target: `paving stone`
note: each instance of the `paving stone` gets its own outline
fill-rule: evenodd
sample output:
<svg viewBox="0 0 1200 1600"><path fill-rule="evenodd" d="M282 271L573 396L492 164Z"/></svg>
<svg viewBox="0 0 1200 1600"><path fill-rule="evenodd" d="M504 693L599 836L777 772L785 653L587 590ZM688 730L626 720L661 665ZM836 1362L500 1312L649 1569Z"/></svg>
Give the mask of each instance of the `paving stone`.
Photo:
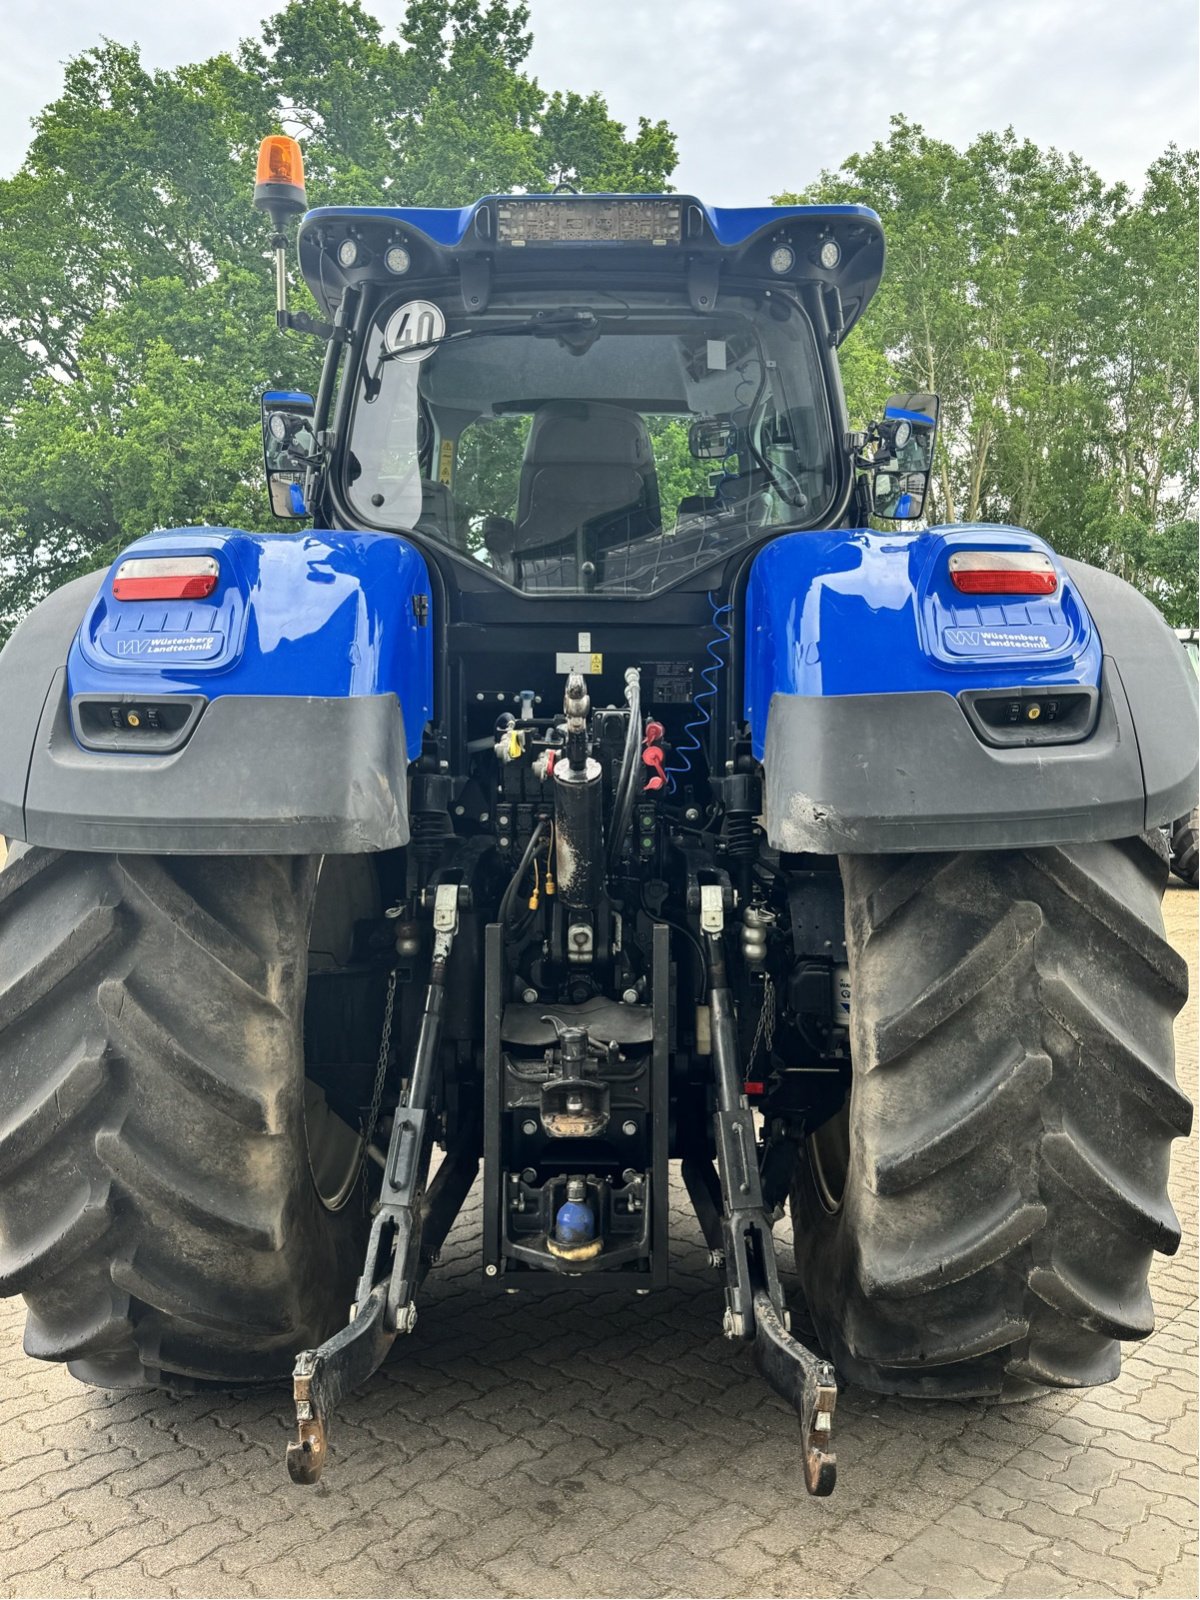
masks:
<svg viewBox="0 0 1200 1600"><path fill-rule="evenodd" d="M1116 1557L1143 1572L1157 1577L1166 1567L1173 1565L1182 1558L1187 1539L1176 1525L1161 1518L1151 1516L1130 1531L1122 1540L1107 1547L1106 1553Z"/></svg>

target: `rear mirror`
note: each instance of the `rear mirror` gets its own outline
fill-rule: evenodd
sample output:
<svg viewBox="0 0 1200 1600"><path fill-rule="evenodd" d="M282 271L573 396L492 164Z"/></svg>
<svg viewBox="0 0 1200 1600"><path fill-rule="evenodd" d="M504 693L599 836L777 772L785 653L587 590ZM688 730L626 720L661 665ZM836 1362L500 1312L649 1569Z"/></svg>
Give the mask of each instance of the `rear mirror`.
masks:
<svg viewBox="0 0 1200 1600"><path fill-rule="evenodd" d="M925 392L891 395L886 404L882 422L875 424L871 432L875 448L871 464L873 476L872 508L877 517L900 520L921 517L927 497L940 407L939 397Z"/></svg>
<svg viewBox="0 0 1200 1600"><path fill-rule="evenodd" d="M688 440L690 454L697 460L724 460L735 452L737 443L737 433L732 424L713 419L702 419L692 423L689 428Z"/></svg>
<svg viewBox="0 0 1200 1600"><path fill-rule="evenodd" d="M311 396L301 393L269 391L262 396L262 418L266 477L272 515L281 518L305 518L311 514L306 499L308 478L316 464L315 407Z"/></svg>

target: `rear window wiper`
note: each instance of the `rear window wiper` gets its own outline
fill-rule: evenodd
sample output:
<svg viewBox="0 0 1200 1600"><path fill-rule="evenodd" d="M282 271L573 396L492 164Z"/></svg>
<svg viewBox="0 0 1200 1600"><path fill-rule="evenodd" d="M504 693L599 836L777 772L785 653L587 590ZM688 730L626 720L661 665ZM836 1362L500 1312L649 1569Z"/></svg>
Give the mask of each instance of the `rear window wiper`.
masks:
<svg viewBox="0 0 1200 1600"><path fill-rule="evenodd" d="M600 319L594 311L583 307L563 307L537 312L520 322L490 326L477 324L434 338L403 345L380 353L378 364L441 347L453 342L480 336L501 336L531 333L536 336L555 337L574 332L587 334L598 328Z"/></svg>

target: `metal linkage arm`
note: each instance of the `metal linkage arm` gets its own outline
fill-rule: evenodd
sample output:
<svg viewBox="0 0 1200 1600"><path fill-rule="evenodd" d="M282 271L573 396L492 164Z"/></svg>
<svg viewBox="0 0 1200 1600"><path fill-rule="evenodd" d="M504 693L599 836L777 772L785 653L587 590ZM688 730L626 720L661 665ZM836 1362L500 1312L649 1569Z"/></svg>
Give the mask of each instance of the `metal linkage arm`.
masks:
<svg viewBox="0 0 1200 1600"><path fill-rule="evenodd" d="M801 1432L805 1483L808 1493L817 1497L832 1494L836 1481L836 1455L831 1447L833 1414L837 1396L835 1369L790 1335L764 1290L754 1296L755 1332L754 1359L760 1373L777 1393L792 1404L798 1416Z"/></svg>
<svg viewBox="0 0 1200 1600"><path fill-rule="evenodd" d="M763 1202L754 1117L744 1097L738 1050L736 1015L725 964L723 888L715 884L700 887L701 927L708 967L712 1059L717 1096L714 1130L721 1191L726 1295L724 1329L728 1338L754 1339L756 1365L773 1388L795 1408L800 1422L806 1488L811 1495L831 1494L836 1478L836 1457L829 1447L837 1392L833 1367L790 1335L790 1322L776 1265L771 1218ZM689 1187L698 1187L699 1177L691 1172Z"/></svg>
<svg viewBox="0 0 1200 1600"><path fill-rule="evenodd" d="M736 1014L727 974L723 941L724 915L722 886L705 884L701 889L701 929L708 965L711 1048L717 1098L714 1132L723 1204L722 1228L724 1243L727 1303L724 1326L727 1337L749 1339L754 1335L753 1298L757 1288L764 1287L783 1320L786 1314L774 1256L771 1219L763 1203L754 1117L745 1098L739 1061Z"/></svg>
<svg viewBox="0 0 1200 1600"><path fill-rule="evenodd" d="M330 1415L341 1399L377 1369L398 1333L411 1331L416 1321L415 1291L424 1272L421 1251L425 1188L432 1150L427 1125L444 1012L446 970L459 921L460 885L444 882L435 891L433 915L434 949L429 983L405 1104L398 1107L393 1121L379 1197L348 1326L316 1350L301 1351L293 1372L298 1438L287 1451L288 1470L294 1482L308 1484L317 1482L325 1463ZM448 1162L443 1198L465 1197L478 1156L471 1151L466 1162ZM443 1238L452 1216L440 1229ZM448 1206L439 1204L439 1219Z"/></svg>
<svg viewBox="0 0 1200 1600"><path fill-rule="evenodd" d="M298 1485L316 1484L324 1467L328 1448L328 1424L335 1409L346 1395L370 1377L383 1361L396 1335L384 1329L385 1287L381 1284L358 1310L350 1324L317 1350L302 1351L297 1358L293 1374L293 1388L299 1437L287 1446L286 1460L290 1478Z"/></svg>

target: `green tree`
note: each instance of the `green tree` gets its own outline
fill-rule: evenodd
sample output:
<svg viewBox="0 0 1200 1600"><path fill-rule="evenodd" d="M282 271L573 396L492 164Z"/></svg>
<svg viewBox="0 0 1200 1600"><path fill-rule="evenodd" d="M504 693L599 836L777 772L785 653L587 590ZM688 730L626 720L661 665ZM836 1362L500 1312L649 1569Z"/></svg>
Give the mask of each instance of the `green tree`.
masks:
<svg viewBox="0 0 1200 1600"><path fill-rule="evenodd" d="M1113 228L1100 291L1100 314L1112 332L1103 364L1105 424L1097 439L1098 472L1113 486L1113 495L1097 508L1089 529L1099 557L1141 585L1155 598L1168 594L1175 622L1195 624L1197 612L1196 535L1198 413L1198 173L1196 153L1170 148L1150 169L1140 200L1122 209Z"/></svg>
<svg viewBox="0 0 1200 1600"><path fill-rule="evenodd" d="M961 151L898 116L886 138L823 177L802 198L866 203L881 213L888 239L888 266L882 287L843 350L843 374L853 418L859 423L876 414L887 388L935 390L943 396L942 435L930 520L1011 522L1034 529L1065 553L1100 562L1137 583L1178 623L1196 621L1196 155L1171 149L1151 169L1139 198L1120 185L1108 186L1077 158L1018 139L1013 132L983 134Z"/></svg>
<svg viewBox="0 0 1200 1600"><path fill-rule="evenodd" d="M675 162L674 139L664 124L643 119L630 137L597 96L547 94L523 69L530 45L527 6L502 0L410 0L400 36L391 39L359 0L291 0L236 52L169 71L147 71L136 49L110 39L68 62L63 94L40 114L25 162L0 192L0 639L24 610L69 577L110 560L123 545L154 527L200 522L269 527L262 487L256 400L266 386L315 386L320 354L316 341L280 336L273 327L269 224L248 202L261 135L282 126L303 140L311 203L461 205L487 192L549 187L565 176L582 188L665 189Z"/></svg>
<svg viewBox="0 0 1200 1600"><path fill-rule="evenodd" d="M269 289L260 221L246 204L258 132L274 116L270 96L226 56L174 73L146 73L134 51L108 41L68 64L64 94L41 116L23 170L0 186L0 299L12 356L0 373L0 628L64 579L109 558L120 544L157 525L224 517L249 503L242 490L255 468L253 405L263 382L278 382L289 356L263 312Z"/></svg>

